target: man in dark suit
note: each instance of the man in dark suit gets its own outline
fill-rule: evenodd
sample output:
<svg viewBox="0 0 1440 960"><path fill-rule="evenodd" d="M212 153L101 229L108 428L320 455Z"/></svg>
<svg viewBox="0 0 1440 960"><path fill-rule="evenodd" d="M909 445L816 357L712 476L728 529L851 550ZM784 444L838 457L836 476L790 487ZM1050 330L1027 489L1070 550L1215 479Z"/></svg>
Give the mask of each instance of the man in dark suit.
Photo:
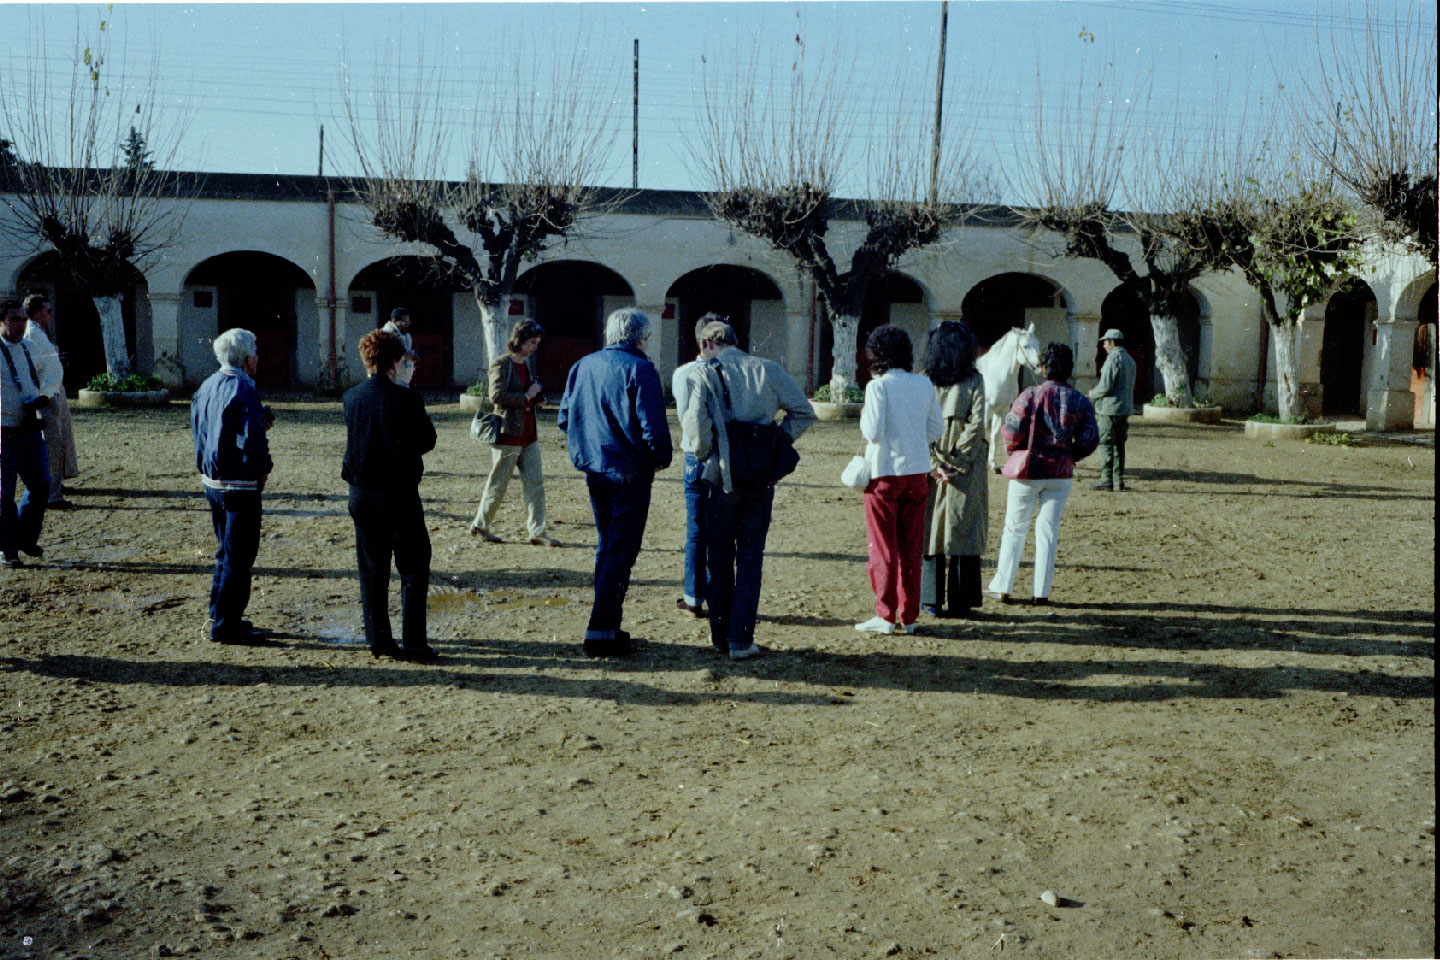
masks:
<svg viewBox="0 0 1440 960"><path fill-rule="evenodd" d="M439 655L429 646L426 629L426 606L431 548L418 490L423 471L423 455L434 448L437 436L419 393L395 383L395 366L406 356L406 348L399 338L381 329L372 331L360 341L360 353L370 378L346 392L343 401L347 440L342 476L350 484L348 510L354 522L364 628L372 655L432 663ZM392 556L402 584L402 646L395 645L388 610L388 586Z"/></svg>

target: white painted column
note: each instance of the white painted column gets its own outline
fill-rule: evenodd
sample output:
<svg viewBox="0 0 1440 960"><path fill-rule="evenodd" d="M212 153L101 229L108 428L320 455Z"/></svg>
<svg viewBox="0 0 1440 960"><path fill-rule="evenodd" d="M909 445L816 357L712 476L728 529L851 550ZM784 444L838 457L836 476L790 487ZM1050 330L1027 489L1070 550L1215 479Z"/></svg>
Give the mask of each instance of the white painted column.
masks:
<svg viewBox="0 0 1440 960"><path fill-rule="evenodd" d="M1313 418L1320 417L1323 409L1323 385L1321 381L1321 356L1324 340L1325 318L1325 303L1309 305L1304 311L1295 330L1295 342L1298 365L1298 389L1296 401L1297 413Z"/></svg>
<svg viewBox="0 0 1440 960"><path fill-rule="evenodd" d="M1410 388L1414 343L1418 322L1416 317L1398 317L1382 306L1382 314L1375 324L1377 337L1373 355L1373 374L1372 387L1367 397L1366 416L1367 429L1379 431L1409 430L1414 428L1415 397ZM1387 320L1385 313L1391 314Z"/></svg>
<svg viewBox="0 0 1440 960"><path fill-rule="evenodd" d="M1194 397L1198 400L1207 399L1209 395L1214 338L1214 322L1211 318L1203 317L1199 320L1199 335L1197 347L1196 377L1193 386Z"/></svg>
<svg viewBox="0 0 1440 960"><path fill-rule="evenodd" d="M662 302L658 304L638 304L639 309L651 319L651 338L646 350L647 355L656 367L668 396L671 378L677 365L676 354L679 345L678 306L673 309L674 316L668 319L664 318L666 304Z"/></svg>
<svg viewBox="0 0 1440 960"><path fill-rule="evenodd" d="M797 307L792 304L785 314L785 324L787 344L782 362L795 381L802 389L806 386L807 370L810 360L810 318L807 304L803 307Z"/></svg>
<svg viewBox="0 0 1440 960"><path fill-rule="evenodd" d="M173 293L151 292L148 297L150 305L153 358L152 372L164 382L166 387L173 390L181 386L185 378L185 371L181 356L181 339L179 317L181 295Z"/></svg>
<svg viewBox="0 0 1440 960"><path fill-rule="evenodd" d="M1098 338L1101 318L1095 315L1075 314L1067 317L1069 344L1074 355L1074 387L1082 392L1087 392L1097 384L1098 378L1094 363L1099 344Z"/></svg>

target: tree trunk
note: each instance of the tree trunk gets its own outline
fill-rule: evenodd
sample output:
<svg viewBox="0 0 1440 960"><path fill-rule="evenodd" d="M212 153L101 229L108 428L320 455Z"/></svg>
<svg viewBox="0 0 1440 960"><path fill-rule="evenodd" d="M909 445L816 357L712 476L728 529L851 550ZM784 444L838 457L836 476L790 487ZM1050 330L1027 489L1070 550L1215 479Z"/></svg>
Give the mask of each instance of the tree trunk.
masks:
<svg viewBox="0 0 1440 960"><path fill-rule="evenodd" d="M116 379L128 376L133 372L126 342L121 302L119 296L92 297L99 319L106 359L107 371Z"/></svg>
<svg viewBox="0 0 1440 960"><path fill-rule="evenodd" d="M484 383L489 365L498 357L505 355L510 329L509 307L511 298L509 294L500 296L498 303L487 304L478 294L476 298L481 316L482 330L482 341L484 345L485 355L478 382Z"/></svg>
<svg viewBox="0 0 1440 960"><path fill-rule="evenodd" d="M830 380L831 402L843 402L847 390L857 386L856 358L857 348L857 338L860 316L831 313L830 318L833 336L832 363L832 375Z"/></svg>
<svg viewBox="0 0 1440 960"><path fill-rule="evenodd" d="M1174 316L1152 314L1151 321L1155 347L1155 360L1163 379L1166 399L1170 407L1190 407L1193 403L1187 361L1180 343L1178 323Z"/></svg>
<svg viewBox="0 0 1440 960"><path fill-rule="evenodd" d="M1299 413L1299 357L1296 343L1298 323L1294 319L1271 327L1274 342L1278 406L1278 415L1282 421L1289 422Z"/></svg>

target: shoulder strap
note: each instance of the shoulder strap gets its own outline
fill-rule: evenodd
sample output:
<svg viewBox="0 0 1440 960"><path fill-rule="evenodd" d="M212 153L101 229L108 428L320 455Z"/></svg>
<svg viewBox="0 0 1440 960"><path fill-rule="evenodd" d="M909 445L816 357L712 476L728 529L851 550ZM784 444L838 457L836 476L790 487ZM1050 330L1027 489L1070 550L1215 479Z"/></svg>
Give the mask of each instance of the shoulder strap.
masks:
<svg viewBox="0 0 1440 960"><path fill-rule="evenodd" d="M18 390L23 394L24 389L20 382L17 370L8 346L0 340L0 349L4 355L12 381ZM40 388L38 374L26 345L23 342L16 344L21 350L25 357L32 382L37 390Z"/></svg>

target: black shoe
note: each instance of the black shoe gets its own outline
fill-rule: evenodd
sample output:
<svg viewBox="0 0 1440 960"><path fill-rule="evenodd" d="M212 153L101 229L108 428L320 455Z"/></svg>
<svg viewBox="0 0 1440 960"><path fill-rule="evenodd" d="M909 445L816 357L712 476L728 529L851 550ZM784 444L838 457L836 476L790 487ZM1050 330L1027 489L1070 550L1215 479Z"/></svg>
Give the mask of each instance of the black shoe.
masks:
<svg viewBox="0 0 1440 960"><path fill-rule="evenodd" d="M1030 604L1036 606L1047 606L1051 604L1049 597L1032 597Z"/></svg>
<svg viewBox="0 0 1440 960"><path fill-rule="evenodd" d="M402 659L402 651L400 647L392 642L389 644L369 647L372 658L377 659L384 657L389 657L395 659Z"/></svg>
<svg viewBox="0 0 1440 960"><path fill-rule="evenodd" d="M275 646L276 642L271 637L268 631L256 629L234 631L233 633L211 636L212 641L225 645L231 645L257 647L264 647Z"/></svg>
<svg viewBox="0 0 1440 960"><path fill-rule="evenodd" d="M1098 481L1088 485L1090 489L1104 491L1112 491L1112 484L1107 481Z"/></svg>
<svg viewBox="0 0 1440 960"><path fill-rule="evenodd" d="M24 561L16 554L7 554L0 558L0 567L7 568L20 568L25 566Z"/></svg>
<svg viewBox="0 0 1440 960"><path fill-rule="evenodd" d="M633 651L633 645L630 635L624 631L617 631L617 637L607 640L597 639L587 639L583 641L583 649L586 656L594 658L629 656Z"/></svg>
<svg viewBox="0 0 1440 960"><path fill-rule="evenodd" d="M689 617L697 619L702 619L707 618L707 614L700 605L690 605L682 598L676 600L676 608L683 614Z"/></svg>
<svg viewBox="0 0 1440 960"><path fill-rule="evenodd" d="M426 644L418 646L401 648L398 653L398 658L404 661L423 664L436 662L440 659L440 655L434 648Z"/></svg>
<svg viewBox="0 0 1440 960"><path fill-rule="evenodd" d="M52 510L69 510L75 508L75 504L63 498L51 501L47 505L47 511Z"/></svg>
<svg viewBox="0 0 1440 960"><path fill-rule="evenodd" d="M23 545L19 548L20 552L32 557L41 558L44 553L43 548L36 543L28 545Z"/></svg>

